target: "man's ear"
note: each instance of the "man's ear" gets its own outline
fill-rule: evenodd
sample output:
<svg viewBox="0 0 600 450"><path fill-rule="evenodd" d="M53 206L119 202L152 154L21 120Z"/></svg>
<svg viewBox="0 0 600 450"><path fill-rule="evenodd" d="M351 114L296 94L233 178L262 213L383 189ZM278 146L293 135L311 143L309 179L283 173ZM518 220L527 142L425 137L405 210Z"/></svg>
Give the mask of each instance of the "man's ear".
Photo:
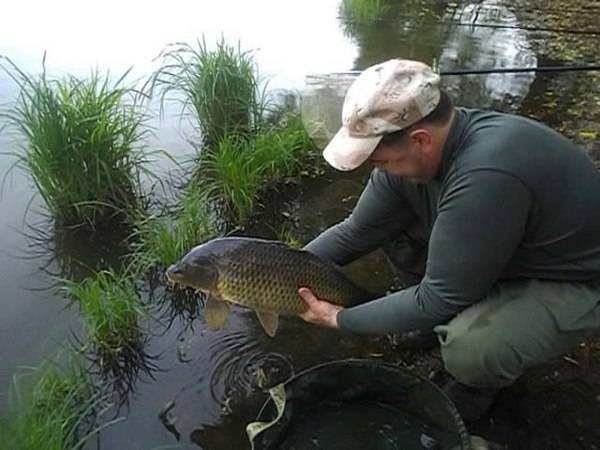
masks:
<svg viewBox="0 0 600 450"><path fill-rule="evenodd" d="M412 131L411 131L409 136L410 140L418 144L419 147L427 152L432 146L432 137L431 133L428 129L424 128L418 128Z"/></svg>

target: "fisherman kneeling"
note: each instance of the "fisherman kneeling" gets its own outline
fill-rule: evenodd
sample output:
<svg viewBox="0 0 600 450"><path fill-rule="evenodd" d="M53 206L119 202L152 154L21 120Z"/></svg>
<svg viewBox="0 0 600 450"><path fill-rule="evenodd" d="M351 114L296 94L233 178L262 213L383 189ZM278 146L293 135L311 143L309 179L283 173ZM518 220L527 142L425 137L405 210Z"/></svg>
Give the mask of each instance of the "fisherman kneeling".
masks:
<svg viewBox="0 0 600 450"><path fill-rule="evenodd" d="M320 234L305 249L324 259L343 265L381 246L393 262L402 259L393 253L405 243L422 241L427 254L421 281L390 295L348 309L316 298L307 288L299 291L308 308L299 316L309 322L358 334L402 333L417 330L436 334L445 366L454 379L444 388L466 420L476 420L489 409L498 390L513 383L526 369L569 351L600 325L600 173L586 155L562 135L539 123L519 116L454 107L446 94L439 90L439 76L423 63L395 59L367 68L350 87L343 104L342 127L323 152L325 160L338 170L351 170L369 161L374 167L368 182L350 217Z"/></svg>

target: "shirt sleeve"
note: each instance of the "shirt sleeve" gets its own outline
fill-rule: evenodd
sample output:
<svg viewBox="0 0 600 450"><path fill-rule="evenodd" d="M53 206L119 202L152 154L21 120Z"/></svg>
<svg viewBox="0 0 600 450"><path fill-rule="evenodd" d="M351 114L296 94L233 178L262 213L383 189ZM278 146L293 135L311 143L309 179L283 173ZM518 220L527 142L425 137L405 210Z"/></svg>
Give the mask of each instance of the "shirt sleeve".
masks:
<svg viewBox="0 0 600 450"><path fill-rule="evenodd" d="M525 232L529 212L533 201L530 192L522 182L510 174L486 169L473 171L458 177L441 197L437 217L431 233L425 277L420 284L361 305L343 310L338 315L338 324L342 330L363 334L376 334L394 332L403 332L418 329L430 329L438 324L446 322L467 307L483 298L498 279L520 243Z"/></svg>
<svg viewBox="0 0 600 450"><path fill-rule="evenodd" d="M373 251L388 239L398 234L417 218L404 197L400 193L397 185L399 181L389 176L386 172L375 169L371 174L368 182L350 216L343 221L327 229L316 238L307 244L304 249L324 259L340 265L344 265L363 255Z"/></svg>

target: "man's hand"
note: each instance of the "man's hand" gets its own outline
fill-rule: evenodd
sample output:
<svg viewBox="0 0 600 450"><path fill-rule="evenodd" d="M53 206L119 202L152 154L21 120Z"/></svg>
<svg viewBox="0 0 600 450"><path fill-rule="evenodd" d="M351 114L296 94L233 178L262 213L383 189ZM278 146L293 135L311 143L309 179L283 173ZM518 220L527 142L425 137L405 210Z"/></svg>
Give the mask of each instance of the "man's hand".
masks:
<svg viewBox="0 0 600 450"><path fill-rule="evenodd" d="M306 305L306 310L302 313L298 314L298 316L307 322L331 328L338 328L337 319L338 312L342 310L342 307L317 298L308 288L300 288L298 291L299 295Z"/></svg>

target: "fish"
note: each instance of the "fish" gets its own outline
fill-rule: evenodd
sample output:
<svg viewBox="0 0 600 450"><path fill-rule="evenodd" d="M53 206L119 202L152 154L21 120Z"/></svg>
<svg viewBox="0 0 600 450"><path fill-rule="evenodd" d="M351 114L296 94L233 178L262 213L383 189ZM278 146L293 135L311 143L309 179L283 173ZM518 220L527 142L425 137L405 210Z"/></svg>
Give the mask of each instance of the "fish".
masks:
<svg viewBox="0 0 600 450"><path fill-rule="evenodd" d="M265 332L271 337L276 335L280 316L295 316L305 310L305 305L298 293L299 287L309 287L317 297L342 306L352 306L376 298L375 294L356 285L332 263L326 261L307 251L292 248L283 242L249 237L219 237L194 247L178 261L166 269L165 276L171 282L207 294L204 316L209 329L215 330L220 328L228 315L230 303L254 310Z"/></svg>

